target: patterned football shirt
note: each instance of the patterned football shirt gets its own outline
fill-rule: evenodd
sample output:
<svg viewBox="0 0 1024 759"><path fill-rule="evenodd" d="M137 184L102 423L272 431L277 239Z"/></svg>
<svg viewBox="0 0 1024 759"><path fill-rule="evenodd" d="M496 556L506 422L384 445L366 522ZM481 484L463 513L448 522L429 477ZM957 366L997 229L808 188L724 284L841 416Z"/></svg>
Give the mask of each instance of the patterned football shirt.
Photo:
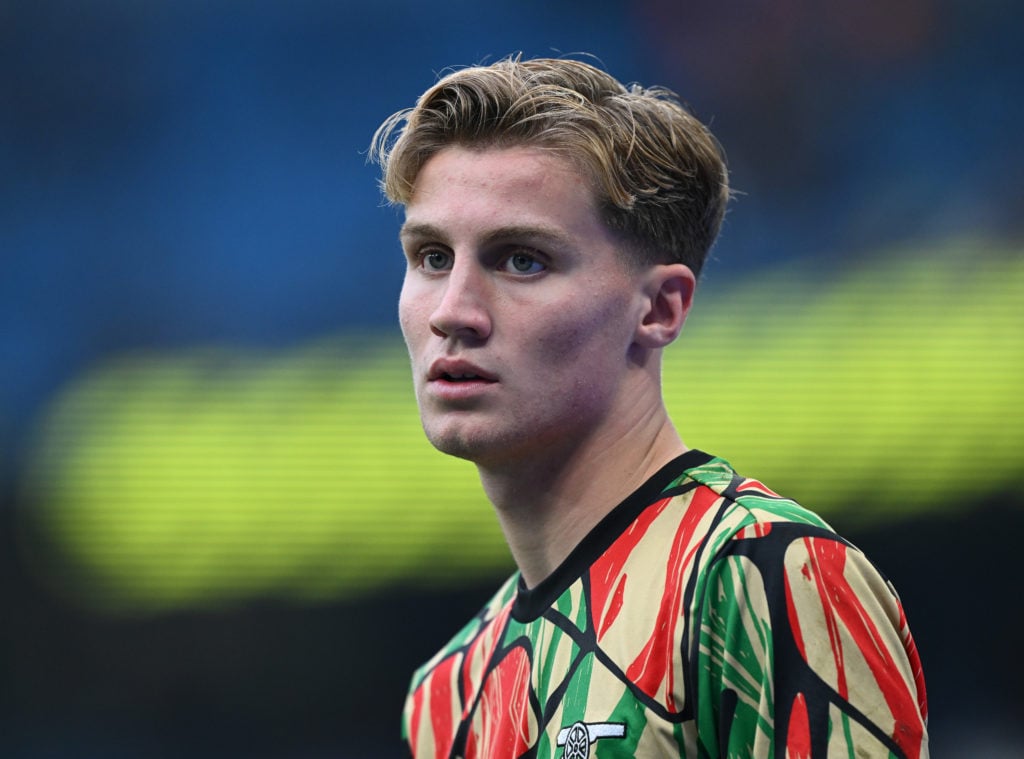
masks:
<svg viewBox="0 0 1024 759"><path fill-rule="evenodd" d="M529 590L516 573L473 620L414 675L404 714L403 732L416 759L467 759L625 757L927 757L927 701L919 659L897 594L861 552L833 532L820 518L754 480L739 477L725 460L691 450L663 468L603 519L551 576Z"/></svg>

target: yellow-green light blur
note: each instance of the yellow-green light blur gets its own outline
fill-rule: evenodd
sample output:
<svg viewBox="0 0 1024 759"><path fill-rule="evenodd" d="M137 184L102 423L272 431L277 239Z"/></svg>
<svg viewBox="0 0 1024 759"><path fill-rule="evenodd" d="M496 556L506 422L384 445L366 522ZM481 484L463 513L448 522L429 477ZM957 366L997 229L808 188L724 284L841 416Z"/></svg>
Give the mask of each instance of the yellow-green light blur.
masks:
<svg viewBox="0 0 1024 759"><path fill-rule="evenodd" d="M404 347L397 333L330 338L291 351L254 355L230 347L122 356L82 377L57 399L40 428L23 494L33 529L79 578L53 580L78 601L116 612L156 612L258 598L284 598L302 602L343 598L395 583L449 583L508 571L511 562L472 465L437 454L422 437ZM669 410L688 444L729 458L737 468L836 521L891 519L922 510L946 510L1008 491L1024 460L1024 338L1024 257L1021 250L961 244L940 251L880 257L823 284L785 270L702 294L681 339L665 356L664 383Z"/></svg>

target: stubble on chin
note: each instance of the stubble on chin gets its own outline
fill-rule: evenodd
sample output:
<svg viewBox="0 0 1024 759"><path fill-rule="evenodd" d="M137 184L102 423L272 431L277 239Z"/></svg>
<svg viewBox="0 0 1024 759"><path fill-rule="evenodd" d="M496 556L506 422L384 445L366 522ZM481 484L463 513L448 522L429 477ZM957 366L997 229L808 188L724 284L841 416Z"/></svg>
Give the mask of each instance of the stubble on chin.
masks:
<svg viewBox="0 0 1024 759"><path fill-rule="evenodd" d="M511 462L517 458L517 450L522 445L517 445L514 437L502 436L501 432L493 427L438 423L423 419L423 429L430 444L440 452L453 457L468 461L480 467L500 467Z"/></svg>
<svg viewBox="0 0 1024 759"><path fill-rule="evenodd" d="M422 427L427 440L439 452L458 458L470 461L475 461L481 445L480 436L472 431L464 429L450 418L438 418L438 416L446 417L449 415L436 415L421 408L420 413Z"/></svg>
<svg viewBox="0 0 1024 759"><path fill-rule="evenodd" d="M464 437L450 433L445 434L433 433L430 429L425 427L426 436L431 445L440 452L453 457L475 462L474 447Z"/></svg>

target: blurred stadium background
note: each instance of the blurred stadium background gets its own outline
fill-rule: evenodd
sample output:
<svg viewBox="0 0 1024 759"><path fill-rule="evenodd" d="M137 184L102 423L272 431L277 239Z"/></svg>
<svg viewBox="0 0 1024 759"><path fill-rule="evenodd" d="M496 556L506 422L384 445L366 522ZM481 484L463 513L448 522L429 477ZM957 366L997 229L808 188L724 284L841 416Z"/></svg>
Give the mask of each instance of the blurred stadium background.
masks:
<svg viewBox="0 0 1024 759"><path fill-rule="evenodd" d="M621 79L671 87L710 123L728 151L738 196L707 272L696 312L665 367L668 398L686 439L817 509L870 554L901 591L926 665L934 756L1018 756L1024 751L1019 547L1024 510L1018 479L1024 459L1024 186L1022 5L1006 0L793 0L476 3L183 0L0 0L0 753L14 757L402 757L398 720L408 676L490 593L511 564L472 467L433 453L420 434L394 311L403 265L395 237L400 215L382 204L364 152L379 121L410 103L443 69L523 51L528 56L589 52Z"/></svg>

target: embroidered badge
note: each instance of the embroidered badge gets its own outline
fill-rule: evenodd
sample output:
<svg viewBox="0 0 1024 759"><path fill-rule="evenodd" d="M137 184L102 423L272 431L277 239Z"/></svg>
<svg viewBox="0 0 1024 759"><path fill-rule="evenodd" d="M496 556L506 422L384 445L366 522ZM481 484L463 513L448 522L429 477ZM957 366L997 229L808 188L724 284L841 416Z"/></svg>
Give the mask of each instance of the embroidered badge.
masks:
<svg viewBox="0 0 1024 759"><path fill-rule="evenodd" d="M626 725L622 723L591 723L577 722L563 729L557 735L557 746L564 747L563 754L563 759L587 759L590 755L590 746L599 739L606 738L624 738L626 733Z"/></svg>

